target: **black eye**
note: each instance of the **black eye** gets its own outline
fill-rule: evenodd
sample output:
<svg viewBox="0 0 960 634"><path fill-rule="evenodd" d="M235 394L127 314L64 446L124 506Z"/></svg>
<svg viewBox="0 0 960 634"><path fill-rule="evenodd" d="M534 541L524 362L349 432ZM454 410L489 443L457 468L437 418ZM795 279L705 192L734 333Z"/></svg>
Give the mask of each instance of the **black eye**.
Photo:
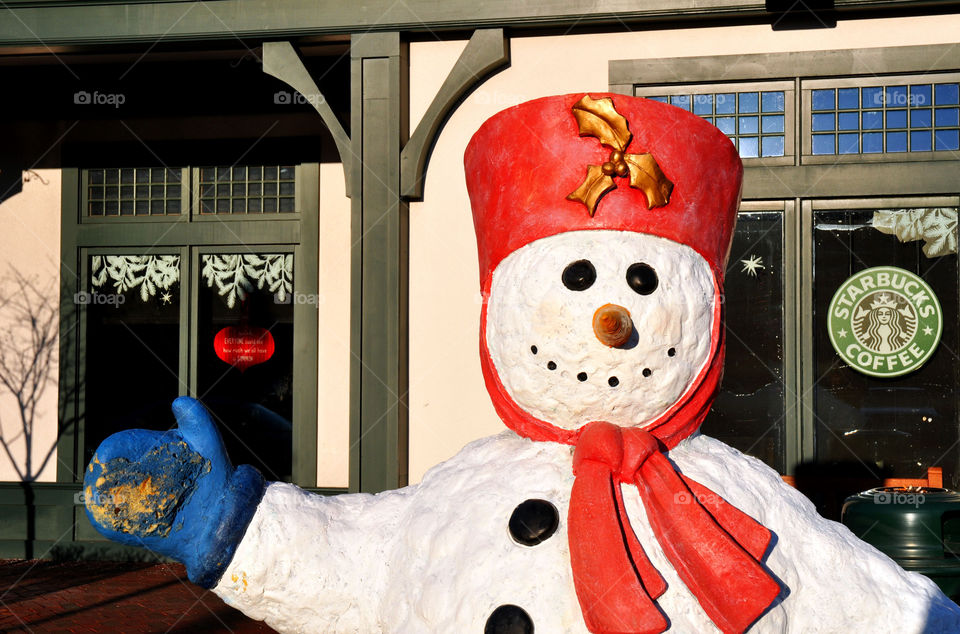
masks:
<svg viewBox="0 0 960 634"><path fill-rule="evenodd" d="M565 287L574 291L583 291L590 287L596 279L596 272L594 267L590 261L586 260L578 260L568 265L564 270L562 276L562 281Z"/></svg>
<svg viewBox="0 0 960 634"><path fill-rule="evenodd" d="M654 292L658 286L658 277L653 268L644 263L633 263L628 269L626 275L626 280L629 286L637 293L643 295L648 295Z"/></svg>

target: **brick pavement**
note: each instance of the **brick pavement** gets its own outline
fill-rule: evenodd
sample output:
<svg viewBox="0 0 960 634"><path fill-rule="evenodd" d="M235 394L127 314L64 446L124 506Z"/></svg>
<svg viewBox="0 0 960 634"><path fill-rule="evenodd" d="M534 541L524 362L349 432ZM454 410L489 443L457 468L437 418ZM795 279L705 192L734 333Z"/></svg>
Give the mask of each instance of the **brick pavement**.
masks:
<svg viewBox="0 0 960 634"><path fill-rule="evenodd" d="M216 595L189 582L183 566L176 564L89 562L56 562L36 560L0 560L0 632L94 632L153 633L178 632L224 632L247 633L275 631L261 622L251 620L228 606Z"/></svg>

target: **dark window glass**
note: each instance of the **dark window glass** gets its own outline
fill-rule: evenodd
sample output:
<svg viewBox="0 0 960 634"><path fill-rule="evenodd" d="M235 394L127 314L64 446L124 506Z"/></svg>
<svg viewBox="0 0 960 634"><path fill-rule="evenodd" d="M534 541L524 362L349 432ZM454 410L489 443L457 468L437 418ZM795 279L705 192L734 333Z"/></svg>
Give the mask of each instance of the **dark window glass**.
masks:
<svg viewBox="0 0 960 634"><path fill-rule="evenodd" d="M960 428L957 423L960 370L956 355L959 345L957 328L945 327L940 344L927 363L913 373L891 378L874 378L850 368L834 351L827 332L827 310L834 293L850 276L864 269L881 265L899 267L920 275L932 288L940 303L945 321L956 318L958 307L958 273L956 253L930 258L923 253L924 240L904 241L873 228L874 209L816 211L814 235L814 373L815 441L817 462L834 473L875 479L924 477L929 466L943 466L945 487L960 487Z"/></svg>
<svg viewBox="0 0 960 634"><path fill-rule="evenodd" d="M267 479L289 481L292 476L293 362L293 317L292 288L282 296L269 291L269 287L278 282L276 277L265 279L261 289L259 276L265 271L277 272L285 257L291 274L286 277L288 285L292 284L292 256L261 254L256 255L246 252L242 254L201 255L201 280L198 292L198 334L197 387L199 397L217 420L231 459L236 464L250 464L261 470ZM241 369L242 362L232 366L217 355L213 344L218 332L226 328L235 328L224 336L251 338L265 345L268 331L274 343L274 354L267 360ZM227 286L209 285L207 271L232 269L238 257L242 258L248 284L239 286L251 289L239 294L231 284L233 278L221 280ZM228 346L240 345L237 341L229 340Z"/></svg>
<svg viewBox="0 0 960 634"><path fill-rule="evenodd" d="M141 283L119 291L115 284L124 280L130 282L143 274L130 267L128 276L123 273L129 266L138 267L145 263L135 256L93 256L90 261L91 278L85 292L75 297L76 301L85 306L87 322L82 388L85 397L84 464L89 462L99 444L111 434L130 428L165 430L175 424L170 405L180 392L179 366L180 306L180 288L178 271L174 282L143 299ZM175 263L164 265L179 268L179 259Z"/></svg>
<svg viewBox="0 0 960 634"><path fill-rule="evenodd" d="M702 427L704 433L717 438L746 453L755 456L782 473L785 467L784 442L783 331L782 222L781 212L744 212L739 215L725 282L726 354L725 370L720 393Z"/></svg>

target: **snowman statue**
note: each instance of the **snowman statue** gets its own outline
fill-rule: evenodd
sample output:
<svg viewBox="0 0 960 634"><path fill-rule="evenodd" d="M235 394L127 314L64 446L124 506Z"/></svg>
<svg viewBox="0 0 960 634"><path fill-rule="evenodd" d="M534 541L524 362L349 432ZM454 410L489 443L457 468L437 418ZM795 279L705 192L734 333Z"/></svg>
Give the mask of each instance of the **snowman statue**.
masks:
<svg viewBox="0 0 960 634"><path fill-rule="evenodd" d="M420 484L375 495L316 496L285 483L268 483L250 466L232 467L215 425L199 402L182 396L172 404L179 428L164 432L126 430L103 441L84 476L88 517L101 533L122 543L142 546L184 562L192 581L213 590L230 605L282 632L554 634L563 633L628 634L738 632L959 632L960 610L926 577L909 573L841 525L819 517L812 504L761 462L697 432L720 386L724 353L723 276L740 196L742 166L734 146L718 129L692 114L661 103L622 95L580 94L536 99L501 112L485 122L467 146L465 166L478 243L482 296L480 351L486 387L508 431L472 443L425 475Z"/></svg>

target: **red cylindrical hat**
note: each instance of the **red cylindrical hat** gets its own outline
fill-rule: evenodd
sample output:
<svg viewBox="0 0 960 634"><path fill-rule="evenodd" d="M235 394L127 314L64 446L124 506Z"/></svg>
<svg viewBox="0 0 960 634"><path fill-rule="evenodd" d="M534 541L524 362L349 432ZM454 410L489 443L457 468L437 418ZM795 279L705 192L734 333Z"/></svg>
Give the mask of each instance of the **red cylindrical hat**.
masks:
<svg viewBox="0 0 960 634"><path fill-rule="evenodd" d="M708 261L722 283L741 192L742 164L733 143L722 132L702 118L675 107L642 98L603 93L580 93L536 99L505 110L488 119L473 136L465 152L466 181L473 211L479 252L481 288L502 259L517 249L537 239L569 231L598 229L631 231L659 236L690 246ZM616 162L626 163L617 175ZM607 190L596 202L596 193ZM626 159L613 155L617 150Z"/></svg>

